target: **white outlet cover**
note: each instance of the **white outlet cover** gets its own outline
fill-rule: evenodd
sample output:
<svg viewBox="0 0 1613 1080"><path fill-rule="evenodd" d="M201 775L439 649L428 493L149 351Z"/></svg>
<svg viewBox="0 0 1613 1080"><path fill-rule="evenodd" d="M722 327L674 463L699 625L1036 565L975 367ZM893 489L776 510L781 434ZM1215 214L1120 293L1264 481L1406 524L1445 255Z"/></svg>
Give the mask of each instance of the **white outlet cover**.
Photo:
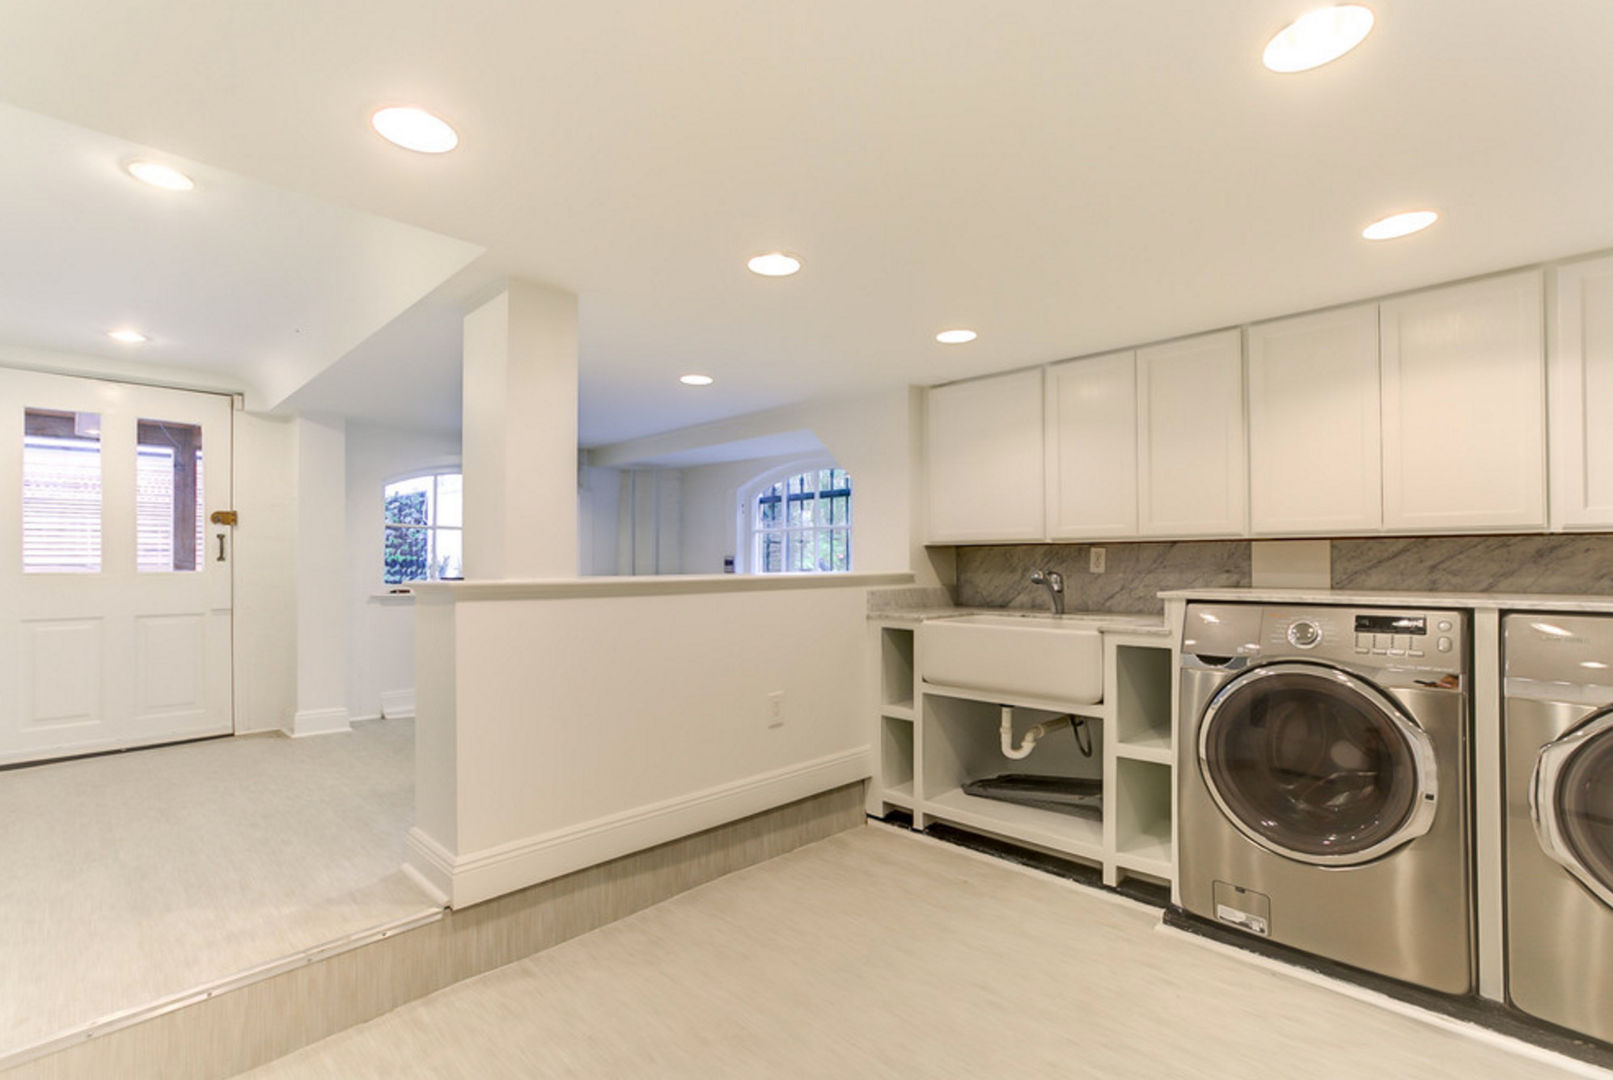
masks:
<svg viewBox="0 0 1613 1080"><path fill-rule="evenodd" d="M1089 557L1089 571L1096 574L1104 573L1106 568L1106 549L1102 547L1091 547Z"/></svg>

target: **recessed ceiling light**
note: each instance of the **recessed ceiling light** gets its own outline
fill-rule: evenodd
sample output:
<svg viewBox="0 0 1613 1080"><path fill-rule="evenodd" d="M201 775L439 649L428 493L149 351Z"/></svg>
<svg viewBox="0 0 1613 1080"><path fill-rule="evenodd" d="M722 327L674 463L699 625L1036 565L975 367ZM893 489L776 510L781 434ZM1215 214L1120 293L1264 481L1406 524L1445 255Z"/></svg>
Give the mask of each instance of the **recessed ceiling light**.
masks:
<svg viewBox="0 0 1613 1080"><path fill-rule="evenodd" d="M423 153L438 154L453 150L458 144L459 139L454 129L440 118L420 108L409 106L382 108L372 115L371 122L374 129L384 138L401 147Z"/></svg>
<svg viewBox="0 0 1613 1080"><path fill-rule="evenodd" d="M1306 13L1278 33L1267 43L1262 56L1263 63L1270 70L1281 73L1301 72L1321 66L1346 54L1362 42L1373 28L1375 17L1370 9L1362 5L1346 4L1321 8Z"/></svg>
<svg viewBox="0 0 1613 1080"><path fill-rule="evenodd" d="M120 328L108 331L108 336L121 343L128 344L142 344L149 340L147 336L136 330L129 328Z"/></svg>
<svg viewBox="0 0 1613 1080"><path fill-rule="evenodd" d="M189 191L195 187L194 181L186 175L171 167L157 162L145 160L136 160L128 163L124 168L131 176L149 185L171 191Z"/></svg>
<svg viewBox="0 0 1613 1080"><path fill-rule="evenodd" d="M706 386L711 385L714 381L712 376L700 374L687 374L680 377L680 382L685 385L694 386Z"/></svg>
<svg viewBox="0 0 1613 1080"><path fill-rule="evenodd" d="M1367 240L1386 240L1402 237L1426 229L1437 221L1439 217L1437 212L1430 210L1418 210L1391 215L1373 222L1364 228L1361 235Z"/></svg>
<svg viewBox="0 0 1613 1080"><path fill-rule="evenodd" d="M748 260L747 265L750 270L759 275L771 277L780 277L792 275L801 269L802 264L799 258L783 252L773 252L754 256Z"/></svg>
<svg viewBox="0 0 1613 1080"><path fill-rule="evenodd" d="M960 344L974 341L978 336L976 332L968 329L959 328L942 331L936 335L936 340L941 343L948 344Z"/></svg>

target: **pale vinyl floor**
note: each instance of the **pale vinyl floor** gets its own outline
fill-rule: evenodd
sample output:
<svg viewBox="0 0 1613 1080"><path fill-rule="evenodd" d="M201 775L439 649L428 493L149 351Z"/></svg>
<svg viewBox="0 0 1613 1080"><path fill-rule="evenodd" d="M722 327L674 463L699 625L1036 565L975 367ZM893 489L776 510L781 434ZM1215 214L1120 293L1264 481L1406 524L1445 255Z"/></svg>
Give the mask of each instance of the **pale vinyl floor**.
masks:
<svg viewBox="0 0 1613 1080"><path fill-rule="evenodd" d="M409 720L360 723L353 732L295 740L275 735L209 741L0 772L0 851L6 853L0 879L0 1055L63 1031L432 907L427 897L400 872L404 836L413 819L413 725Z"/></svg>
<svg viewBox="0 0 1613 1080"><path fill-rule="evenodd" d="M252 1072L256 1080L377 1077L687 1078L852 1077L1042 1078L1393 1080L1561 1079L1563 1072L1158 931L1158 913L885 828L866 826L728 877L508 967L440 992Z"/></svg>

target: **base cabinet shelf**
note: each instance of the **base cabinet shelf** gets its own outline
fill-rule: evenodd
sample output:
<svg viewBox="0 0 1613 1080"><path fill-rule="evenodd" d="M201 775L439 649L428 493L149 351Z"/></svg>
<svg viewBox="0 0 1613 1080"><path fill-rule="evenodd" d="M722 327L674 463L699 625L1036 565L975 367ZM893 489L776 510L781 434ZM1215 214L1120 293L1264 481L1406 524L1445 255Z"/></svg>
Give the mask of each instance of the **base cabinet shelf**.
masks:
<svg viewBox="0 0 1613 1080"><path fill-rule="evenodd" d="M1049 732L1027 758L1014 759L1002 754L1000 727L1006 703L924 683L924 659L911 626L877 626L875 639L880 668L877 679L880 760L869 798L870 812L880 816L893 809L912 814L914 828L945 824L1100 868L1108 886L1132 876L1173 884L1173 829L1172 652L1167 638L1133 634L1104 634L1105 700L1096 704L1063 706L1043 700L1008 703L1015 746L1030 725L1068 713L1085 719L1081 739L1067 727ZM1023 805L967 793L968 783L1014 772L1102 781L1102 813L1090 814ZM913 693L911 710L895 704L909 686Z"/></svg>

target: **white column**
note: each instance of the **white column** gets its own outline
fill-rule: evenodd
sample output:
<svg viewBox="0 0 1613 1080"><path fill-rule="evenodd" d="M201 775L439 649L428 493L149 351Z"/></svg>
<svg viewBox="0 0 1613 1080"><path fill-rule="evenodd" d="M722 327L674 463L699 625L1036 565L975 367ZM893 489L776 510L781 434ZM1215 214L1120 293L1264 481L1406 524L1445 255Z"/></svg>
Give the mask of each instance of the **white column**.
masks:
<svg viewBox="0 0 1613 1080"><path fill-rule="evenodd" d="M463 392L464 556L467 579L573 578L579 574L577 456L578 346L576 297L570 292L513 279L504 291L466 316L464 323Z"/></svg>
<svg viewBox="0 0 1613 1080"><path fill-rule="evenodd" d="M291 734L298 736L348 730L346 650L347 621L345 576L347 555L345 542L346 488L345 423L340 419L328 421L299 417L292 422L295 451L295 544L297 696Z"/></svg>

